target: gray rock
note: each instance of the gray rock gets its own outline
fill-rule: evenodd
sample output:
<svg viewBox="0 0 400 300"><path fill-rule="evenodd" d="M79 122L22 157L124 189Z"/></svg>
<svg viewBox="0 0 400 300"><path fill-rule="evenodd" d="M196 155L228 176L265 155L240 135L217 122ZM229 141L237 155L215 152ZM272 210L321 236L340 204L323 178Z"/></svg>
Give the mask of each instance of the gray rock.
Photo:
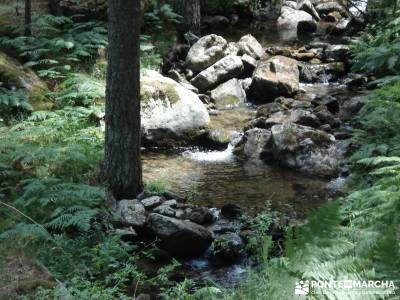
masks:
<svg viewBox="0 0 400 300"><path fill-rule="evenodd" d="M209 209L208 209L204 207L189 207L184 210L184 214L182 217L183 219L187 219L195 223L200 224L202 225L211 223L213 220L213 216Z"/></svg>
<svg viewBox="0 0 400 300"><path fill-rule="evenodd" d="M231 263L240 260L243 256L245 252L243 239L238 234L234 233L228 233L220 236L215 239L213 243L213 253L217 259L222 260L227 263Z"/></svg>
<svg viewBox="0 0 400 300"><path fill-rule="evenodd" d="M143 204L138 201L140 200L135 199L133 200L124 200L118 201L116 210L116 214L125 226L144 227L146 220L146 213Z"/></svg>
<svg viewBox="0 0 400 300"><path fill-rule="evenodd" d="M329 2L326 2L320 3L315 6L315 9L321 14L328 14L334 12L338 12L343 15L346 14L346 10L340 3L333 1Z"/></svg>
<svg viewBox="0 0 400 300"><path fill-rule="evenodd" d="M157 213L166 216L171 217L175 217L176 213L175 209L168 205L161 205L157 207L152 211L155 213Z"/></svg>
<svg viewBox="0 0 400 300"><path fill-rule="evenodd" d="M297 29L297 33L300 34L308 34L313 33L317 31L317 23L314 21L300 21L298 24ZM304 54L303 55L304 57Z"/></svg>
<svg viewBox="0 0 400 300"><path fill-rule="evenodd" d="M241 58L237 56L229 55L220 60L213 65L203 71L191 80L191 82L194 86L198 88L200 92L204 92L213 88L224 82L236 77L240 76L243 70L243 64Z"/></svg>
<svg viewBox="0 0 400 300"><path fill-rule="evenodd" d="M170 78L161 75L155 71L146 71L141 77L141 117L143 133L143 144L146 146L163 146L188 145L192 144L196 138L204 133L204 129L207 129L210 121L209 115L206 107L195 93L185 88Z"/></svg>
<svg viewBox="0 0 400 300"><path fill-rule="evenodd" d="M290 30L297 31L298 26L299 22L314 22L312 15L304 11L295 9L292 8L287 6L283 6L281 10L281 14L277 21L278 28L286 30Z"/></svg>
<svg viewBox="0 0 400 300"><path fill-rule="evenodd" d="M241 57L244 67L244 74L251 76L256 67L257 63L257 60L249 55L245 54Z"/></svg>
<svg viewBox="0 0 400 300"><path fill-rule="evenodd" d="M236 106L241 103L244 103L246 99L246 94L241 85L238 79L234 78L230 80L218 86L218 87L211 91L211 98L214 102L218 110L227 107Z"/></svg>
<svg viewBox="0 0 400 300"><path fill-rule="evenodd" d="M158 196L151 196L153 197L146 198L142 200L141 201L141 202L144 206L147 209L151 209L161 204L162 200L162 198Z"/></svg>
<svg viewBox="0 0 400 300"><path fill-rule="evenodd" d="M180 220L154 213L151 213L148 218L147 222L150 229L162 240L161 247L168 251L170 253L177 256L188 257L202 254L210 245L212 241L212 237L211 232L202 226L187 220Z"/></svg>
<svg viewBox="0 0 400 300"><path fill-rule="evenodd" d="M318 128L321 124L317 116L311 112L303 109L296 109L292 111L291 112L289 120L294 123L315 128Z"/></svg>
<svg viewBox="0 0 400 300"><path fill-rule="evenodd" d="M186 58L186 67L196 73L201 71L207 68L225 56L224 52L227 45L227 41L220 36L213 34L202 37L196 42L190 49Z"/></svg>
<svg viewBox="0 0 400 300"><path fill-rule="evenodd" d="M318 21L320 20L320 17L314 6L310 0L300 0L300 2L298 2L297 7L298 10L302 10L308 13L313 16L314 19Z"/></svg>
<svg viewBox="0 0 400 300"><path fill-rule="evenodd" d="M295 1L285 1L282 5L282 7L285 6L293 9L297 9L297 2Z"/></svg>
<svg viewBox="0 0 400 300"><path fill-rule="evenodd" d="M337 175L338 171L338 155L335 143L335 137L322 131L305 126L297 125L293 123L287 123L282 125L276 125L271 128L273 145L274 145L273 154L276 160L289 167L308 174L317 175L327 177L333 177Z"/></svg>
<svg viewBox="0 0 400 300"><path fill-rule="evenodd" d="M328 32L335 35L340 35L345 33L348 29L351 23L351 20L347 18L342 18L340 21L332 25L328 26L327 31Z"/></svg>
<svg viewBox="0 0 400 300"><path fill-rule="evenodd" d="M348 57L350 49L351 48L347 45L342 45L338 44L340 45L329 45L325 50L325 58L330 60L339 61L345 61Z"/></svg>
<svg viewBox="0 0 400 300"><path fill-rule="evenodd" d="M254 58L255 59L259 59L263 56L264 52L264 50L261 45L257 40L255 37L250 34L247 34L240 39L238 43L239 50L239 54L242 55L246 54Z"/></svg>
<svg viewBox="0 0 400 300"><path fill-rule="evenodd" d="M289 96L295 94L299 89L299 72L297 60L282 56L276 56L264 61L260 61L254 72L251 87L250 86L251 93L255 100L266 102L272 102L276 97L283 96Z"/></svg>
<svg viewBox="0 0 400 300"><path fill-rule="evenodd" d="M173 207L171 208L175 208L177 205L177 201L174 199L170 199L172 200L168 200L163 203L163 205Z"/></svg>
<svg viewBox="0 0 400 300"><path fill-rule="evenodd" d="M244 155L247 159L258 160L262 159L264 155L270 151L271 147L271 131L266 129L253 128L255 129L248 130L245 134L245 138L246 140L243 151Z"/></svg>
<svg viewBox="0 0 400 300"><path fill-rule="evenodd" d="M116 229L115 233L121 237L122 239L126 240L130 240L136 238L138 235L134 228L133 227L130 227L126 228Z"/></svg>
<svg viewBox="0 0 400 300"><path fill-rule="evenodd" d="M239 48L239 47L237 43L233 42L229 42L227 47L226 48L224 54L225 52L225 56L232 55L236 56L237 54L238 56Z"/></svg>
<svg viewBox="0 0 400 300"><path fill-rule="evenodd" d="M325 83L328 81L333 81L338 79L346 73L346 65L341 62L336 62L321 64L311 64L301 62L303 63L299 63L300 77L301 82L320 82Z"/></svg>

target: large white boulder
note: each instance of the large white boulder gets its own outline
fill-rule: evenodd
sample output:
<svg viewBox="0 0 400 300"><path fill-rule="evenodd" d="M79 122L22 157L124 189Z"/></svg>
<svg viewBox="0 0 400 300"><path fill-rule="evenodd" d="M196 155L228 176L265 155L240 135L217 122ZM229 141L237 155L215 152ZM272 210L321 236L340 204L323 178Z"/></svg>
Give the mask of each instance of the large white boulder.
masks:
<svg viewBox="0 0 400 300"><path fill-rule="evenodd" d="M228 45L227 41L223 37L213 34L202 37L198 40L190 49L186 58L186 67L196 73L197 73L207 68L212 65L225 56L225 51Z"/></svg>
<svg viewBox="0 0 400 300"><path fill-rule="evenodd" d="M208 127L210 120L208 112L205 106L196 94L179 84L171 78L165 77L155 71L145 71L141 77L141 118L144 142L144 145L157 146L168 146L193 144L198 137L201 136Z"/></svg>
<svg viewBox="0 0 400 300"><path fill-rule="evenodd" d="M283 96L290 96L297 92L299 88L299 75L298 64L296 60L283 56L276 56L264 61L260 61L254 72L252 83L250 89L252 97L259 102L272 102L276 97Z"/></svg>

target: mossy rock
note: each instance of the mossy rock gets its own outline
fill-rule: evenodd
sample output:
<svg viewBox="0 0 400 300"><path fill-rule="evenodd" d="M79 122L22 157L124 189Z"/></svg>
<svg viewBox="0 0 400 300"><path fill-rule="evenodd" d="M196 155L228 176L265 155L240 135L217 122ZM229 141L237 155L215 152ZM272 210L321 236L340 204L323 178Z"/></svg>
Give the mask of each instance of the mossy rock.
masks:
<svg viewBox="0 0 400 300"><path fill-rule="evenodd" d="M53 105L52 101L46 96L48 89L46 85L32 70L24 68L20 63L5 54L0 51L0 80L6 87L10 87L21 88L26 90L28 95L29 101L34 110L44 110L51 109Z"/></svg>
<svg viewBox="0 0 400 300"><path fill-rule="evenodd" d="M145 104L151 99L159 99L165 102L169 102L171 105L176 103L182 99L176 90L177 82L176 84L157 80L152 80L146 77L141 83L140 95L141 97L141 102Z"/></svg>

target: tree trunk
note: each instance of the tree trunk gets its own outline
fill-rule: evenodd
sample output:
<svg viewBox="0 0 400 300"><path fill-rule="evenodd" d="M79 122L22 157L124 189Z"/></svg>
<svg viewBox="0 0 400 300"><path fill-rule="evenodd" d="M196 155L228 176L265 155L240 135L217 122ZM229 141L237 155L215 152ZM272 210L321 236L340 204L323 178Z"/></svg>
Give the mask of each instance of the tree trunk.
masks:
<svg viewBox="0 0 400 300"><path fill-rule="evenodd" d="M201 0L174 0L174 11L183 17L183 24L178 24L177 30L178 32L178 39L181 41L185 41L183 36L186 32L190 31L196 35L200 35L201 31Z"/></svg>
<svg viewBox="0 0 400 300"><path fill-rule="evenodd" d="M109 44L108 51L108 64L106 98L106 106L105 159L103 169L103 176L116 200L135 198L143 190L140 151L141 126L140 117L140 64L139 57L140 7L140 1L134 0L110 0L109 4L108 33Z"/></svg>
<svg viewBox="0 0 400 300"><path fill-rule="evenodd" d="M31 22L31 0L25 0L25 35L28 36L32 35Z"/></svg>

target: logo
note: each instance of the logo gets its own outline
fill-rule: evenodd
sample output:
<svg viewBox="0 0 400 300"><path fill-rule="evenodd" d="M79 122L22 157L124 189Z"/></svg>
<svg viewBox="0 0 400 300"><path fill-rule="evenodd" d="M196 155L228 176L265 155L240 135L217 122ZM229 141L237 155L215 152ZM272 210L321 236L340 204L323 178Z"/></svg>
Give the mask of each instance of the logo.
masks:
<svg viewBox="0 0 400 300"><path fill-rule="evenodd" d="M302 281L296 282L295 287L295 295L309 295L310 290L310 286L309 281L304 281L300 280Z"/></svg>

